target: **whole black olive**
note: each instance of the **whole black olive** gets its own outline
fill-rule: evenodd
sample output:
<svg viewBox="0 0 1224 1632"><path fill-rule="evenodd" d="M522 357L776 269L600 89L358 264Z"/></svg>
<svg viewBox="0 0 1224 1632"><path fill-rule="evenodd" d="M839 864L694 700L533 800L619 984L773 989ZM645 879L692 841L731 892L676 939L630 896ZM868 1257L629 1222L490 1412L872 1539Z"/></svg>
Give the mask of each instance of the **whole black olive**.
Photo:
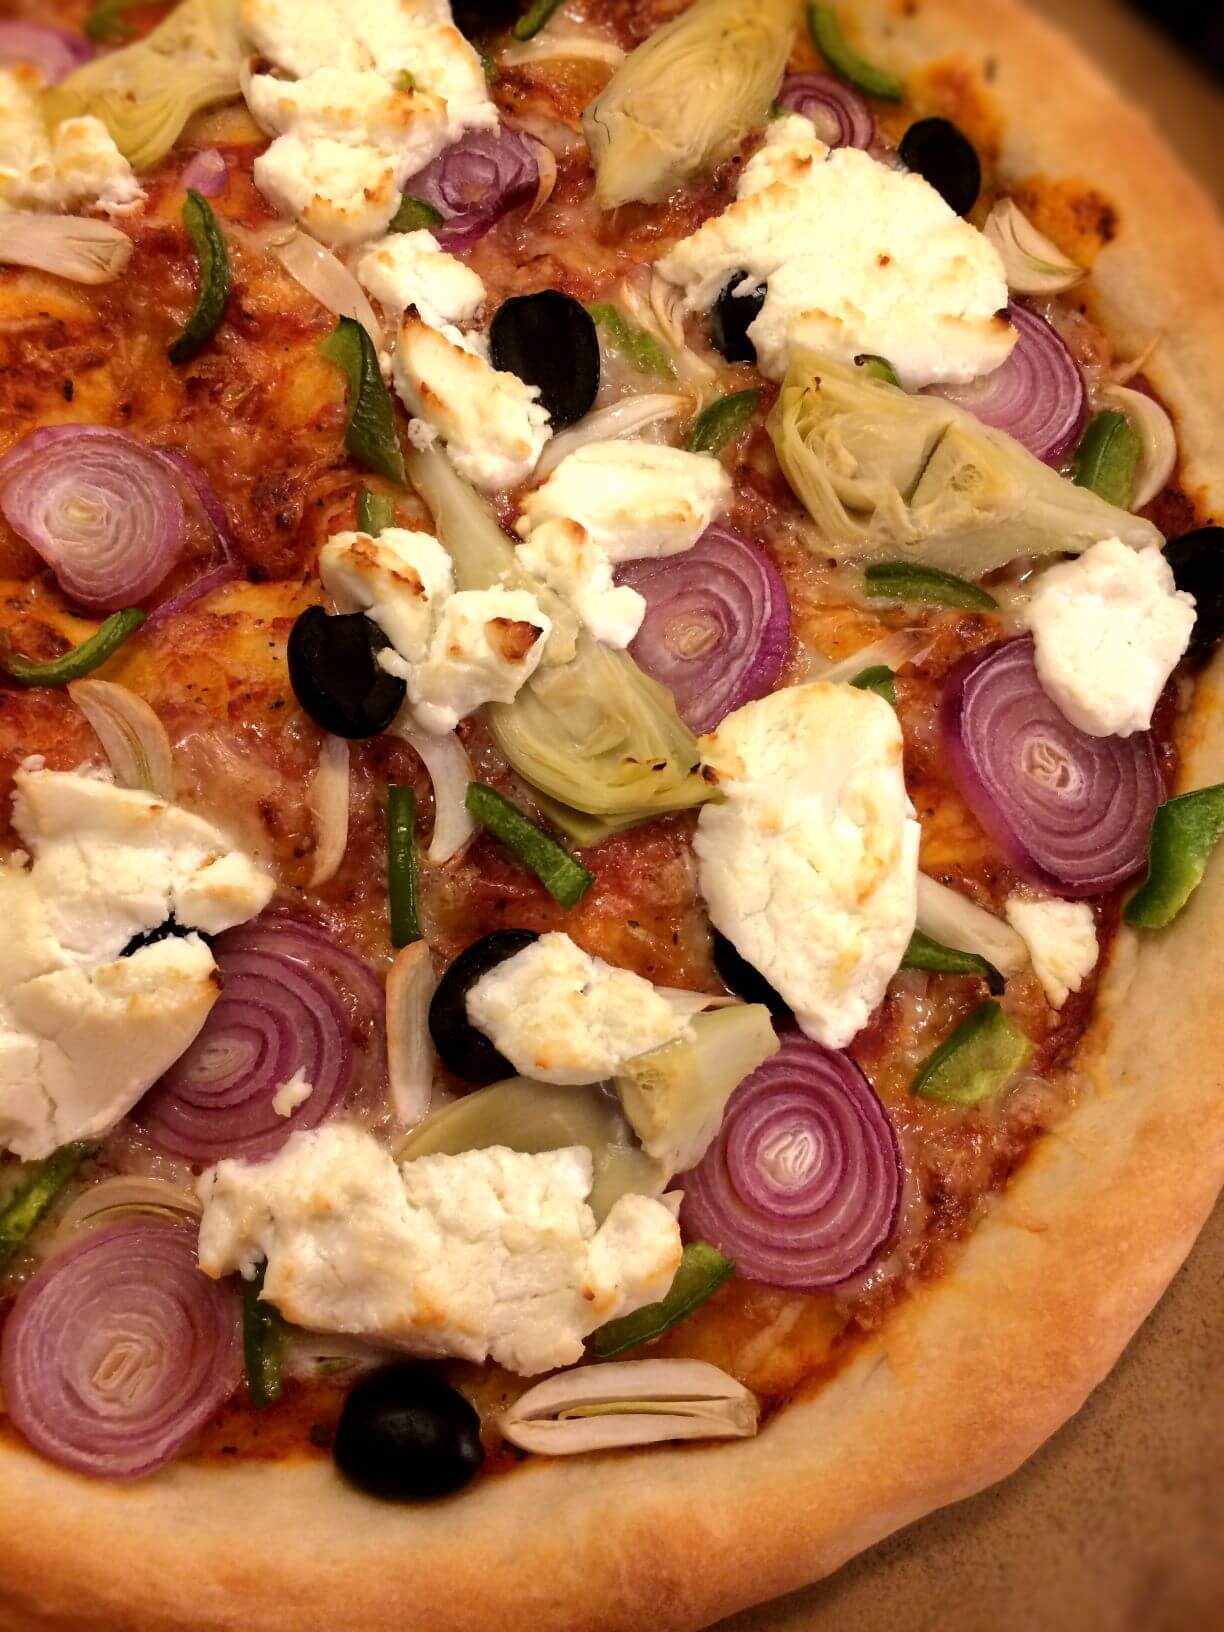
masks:
<svg viewBox="0 0 1224 1632"><path fill-rule="evenodd" d="M1197 613L1188 654L1196 664L1206 661L1224 633L1224 527L1214 525L1200 528L1168 542L1164 547L1164 554L1172 569L1177 588L1196 597Z"/></svg>
<svg viewBox="0 0 1224 1632"><path fill-rule="evenodd" d="M757 286L737 295L732 292L743 280L746 274L737 271L722 289L711 312L710 321L710 338L717 350L730 362L756 363L755 346L746 331L762 310L765 298L765 286Z"/></svg>
<svg viewBox="0 0 1224 1632"><path fill-rule="evenodd" d="M340 1472L364 1493L390 1500L421 1501L452 1494L467 1485L480 1469L484 1458L478 1413L466 1399L423 1367L405 1363L379 1370L358 1383L346 1399L336 1431L332 1455Z"/></svg>
<svg viewBox="0 0 1224 1632"><path fill-rule="evenodd" d="M765 1005L776 1019L791 1019L792 1009L759 971L743 958L730 940L714 929L713 934L713 959L716 970L729 990L749 1003Z"/></svg>
<svg viewBox="0 0 1224 1632"><path fill-rule="evenodd" d="M386 730L402 706L406 693L405 681L387 673L378 665L377 654L390 643L381 629L362 613L330 616L317 605L300 614L290 634L287 653L290 682L301 708L325 731L349 739L369 738Z"/></svg>
<svg viewBox="0 0 1224 1632"><path fill-rule="evenodd" d="M599 390L600 360L597 332L591 316L579 302L558 290L545 290L535 294L513 297L502 304L494 317L489 331L490 355L494 368L512 373L540 390L540 402L547 410L556 431L573 424L589 411Z"/></svg>
<svg viewBox="0 0 1224 1632"><path fill-rule="evenodd" d="M431 1002L428 1020L430 1033L439 1058L451 1072L473 1085L486 1086L515 1074L514 1067L468 1019L466 1001L469 990L485 974L539 939L535 932L523 930L497 931L472 944L452 963L443 976Z"/></svg>
<svg viewBox="0 0 1224 1632"><path fill-rule="evenodd" d="M954 124L944 118L932 117L917 122L909 127L900 144L900 157L908 169L922 175L958 214L966 216L977 200L981 186L981 165L975 149Z"/></svg>

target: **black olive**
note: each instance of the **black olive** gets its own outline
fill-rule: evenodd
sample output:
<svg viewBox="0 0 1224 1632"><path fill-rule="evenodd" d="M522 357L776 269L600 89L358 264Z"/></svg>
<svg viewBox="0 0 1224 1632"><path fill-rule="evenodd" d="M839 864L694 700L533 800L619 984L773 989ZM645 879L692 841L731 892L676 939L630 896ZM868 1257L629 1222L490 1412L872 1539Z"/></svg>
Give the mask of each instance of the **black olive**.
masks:
<svg viewBox="0 0 1224 1632"><path fill-rule="evenodd" d="M470 40L475 39L510 28L519 16L520 8L517 0L454 0L452 11L454 25Z"/></svg>
<svg viewBox="0 0 1224 1632"><path fill-rule="evenodd" d="M449 967L439 983L430 1006L428 1023L433 1043L440 1059L451 1072L473 1085L485 1086L516 1074L513 1066L468 1019L466 1001L469 990L482 976L539 939L535 932L523 930L499 930L470 945Z"/></svg>
<svg viewBox="0 0 1224 1632"><path fill-rule="evenodd" d="M171 938L178 938L201 933L190 926L179 925L172 913L163 923L150 930L138 934L132 937L122 950L120 957L128 957L138 951Z"/></svg>
<svg viewBox="0 0 1224 1632"><path fill-rule="evenodd" d="M981 186L981 165L975 149L954 124L942 118L932 117L917 122L909 127L900 144L900 157L908 169L922 175L958 214L967 215L978 198Z"/></svg>
<svg viewBox="0 0 1224 1632"><path fill-rule="evenodd" d="M335 735L351 739L369 738L386 730L402 706L406 693L405 681L387 673L377 664L377 654L390 643L381 629L362 613L330 616L317 605L300 614L290 634L287 653L290 682L301 708L323 729Z"/></svg>
<svg viewBox="0 0 1224 1632"><path fill-rule="evenodd" d="M600 383L600 359L597 332L591 316L579 302L557 290L545 290L535 294L510 298L501 305L492 321L489 334L490 355L494 368L512 373L540 390L540 401L551 417L553 428L559 430L580 420L593 405Z"/></svg>
<svg viewBox="0 0 1224 1632"><path fill-rule="evenodd" d="M730 991L750 1003L765 1005L776 1019L790 1019L793 1011L782 997L759 972L738 951L732 943L718 931L713 930L713 960L718 974Z"/></svg>
<svg viewBox="0 0 1224 1632"><path fill-rule="evenodd" d="M731 292L745 279L746 273L736 272L722 289L711 312L710 323L710 338L717 350L730 362L756 363L755 346L746 331L760 313L765 299L765 287L761 285L737 295Z"/></svg>
<svg viewBox="0 0 1224 1632"><path fill-rule="evenodd" d="M480 1439L480 1418L470 1402L423 1367L404 1362L381 1369L358 1383L345 1401L335 1435L333 1454L338 1470L364 1493L391 1500L420 1501L452 1494L467 1485L482 1467L484 1454Z"/></svg>
<svg viewBox="0 0 1224 1632"><path fill-rule="evenodd" d="M1195 596L1197 612L1188 653L1194 663L1202 663L1209 657L1224 633L1224 526L1206 526L1169 541L1164 547L1164 554L1172 569L1177 588Z"/></svg>

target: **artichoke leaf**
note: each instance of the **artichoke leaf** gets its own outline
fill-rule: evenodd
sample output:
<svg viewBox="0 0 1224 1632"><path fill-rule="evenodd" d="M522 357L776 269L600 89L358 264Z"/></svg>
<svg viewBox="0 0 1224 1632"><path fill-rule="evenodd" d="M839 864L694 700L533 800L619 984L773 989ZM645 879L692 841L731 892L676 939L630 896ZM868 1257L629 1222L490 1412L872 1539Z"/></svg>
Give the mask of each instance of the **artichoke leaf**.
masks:
<svg viewBox="0 0 1224 1632"><path fill-rule="evenodd" d="M764 124L787 62L800 11L799 0L699 0L652 35L626 58L584 114L583 125L597 176L596 201L606 210L631 201L656 203L700 172L710 170L732 153L751 129Z"/></svg>
<svg viewBox="0 0 1224 1632"><path fill-rule="evenodd" d="M810 351L798 351L766 425L784 473L815 524L813 547L843 563L913 561L974 580L1019 558L1082 551L1111 536L1137 549L1162 542L1160 532L1149 522L1107 502L1044 465L1014 439L981 423L965 410L937 396L911 395L858 369L844 367Z"/></svg>

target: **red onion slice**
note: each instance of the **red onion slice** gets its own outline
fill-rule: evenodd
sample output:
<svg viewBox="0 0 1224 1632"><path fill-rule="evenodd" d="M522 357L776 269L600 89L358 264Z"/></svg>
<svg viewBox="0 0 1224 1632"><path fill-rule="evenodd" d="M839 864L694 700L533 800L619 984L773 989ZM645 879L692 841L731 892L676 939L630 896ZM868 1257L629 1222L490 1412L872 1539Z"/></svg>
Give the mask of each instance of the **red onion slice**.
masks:
<svg viewBox="0 0 1224 1632"><path fill-rule="evenodd" d="M176 451L164 450L158 453L182 478L215 536L221 552L221 560L182 590L159 605L149 617L146 627L152 627L179 614L201 599L243 575L243 565L226 513L215 490L198 466L188 457Z"/></svg>
<svg viewBox="0 0 1224 1632"><path fill-rule="evenodd" d="M82 1236L52 1260L18 1295L0 1340L0 1383L11 1420L35 1449L57 1464L98 1477L133 1480L162 1468L230 1397L242 1374L240 1305L231 1288L204 1277L197 1267L195 1231L178 1224L137 1218Z"/></svg>
<svg viewBox="0 0 1224 1632"><path fill-rule="evenodd" d="M853 89L830 76L812 73L801 73L785 76L776 101L784 109L801 114L813 121L818 136L831 148L850 147L868 150L876 138L875 119L866 104Z"/></svg>
<svg viewBox="0 0 1224 1632"><path fill-rule="evenodd" d="M482 237L508 210L535 199L539 184L539 165L531 143L518 131L502 123L496 130L472 130L439 154L432 162L405 183L403 191L432 205L443 215L443 223L433 230L439 245L449 252L468 248Z"/></svg>
<svg viewBox="0 0 1224 1632"><path fill-rule="evenodd" d="M721 1131L699 1165L676 1183L686 1193L680 1216L687 1238L706 1240L733 1259L742 1278L799 1290L828 1290L864 1272L891 1240L899 1212L904 1174L896 1133L869 1082L851 1058L788 1031L778 1052L742 1083L729 1100Z"/></svg>
<svg viewBox="0 0 1224 1632"><path fill-rule="evenodd" d="M1022 874L1068 897L1095 896L1120 885L1144 868L1152 819L1164 795L1163 778L1150 732L1123 737L1091 737L1070 724L1042 689L1035 666L1033 640L1027 637L998 644L963 659L950 674L941 705L943 734L954 779L969 808Z"/></svg>
<svg viewBox="0 0 1224 1632"><path fill-rule="evenodd" d="M181 183L184 190L193 189L205 197L216 197L224 192L228 177L228 167L222 154L216 148L197 151L189 161L182 172Z"/></svg>
<svg viewBox="0 0 1224 1632"><path fill-rule="evenodd" d="M86 39L71 30L12 19L0 21L0 67L12 64L30 64L37 68L48 85L56 85L76 68L93 59L96 48Z"/></svg>
<svg viewBox="0 0 1224 1632"><path fill-rule="evenodd" d="M697 735L713 729L729 712L772 691L782 672L790 642L790 609L783 578L763 550L735 532L717 525L708 528L691 550L673 557L629 563L618 570L617 581L638 591L648 602L644 620L629 650L640 667L672 692L680 717Z"/></svg>
<svg viewBox="0 0 1224 1632"><path fill-rule="evenodd" d="M1023 306L1012 304L1007 312L1020 337L1005 363L988 375L968 385L930 387L927 391L961 406L984 423L1013 437L1044 463L1058 467L1080 440L1087 414L1087 393L1083 375L1070 351L1053 326Z"/></svg>

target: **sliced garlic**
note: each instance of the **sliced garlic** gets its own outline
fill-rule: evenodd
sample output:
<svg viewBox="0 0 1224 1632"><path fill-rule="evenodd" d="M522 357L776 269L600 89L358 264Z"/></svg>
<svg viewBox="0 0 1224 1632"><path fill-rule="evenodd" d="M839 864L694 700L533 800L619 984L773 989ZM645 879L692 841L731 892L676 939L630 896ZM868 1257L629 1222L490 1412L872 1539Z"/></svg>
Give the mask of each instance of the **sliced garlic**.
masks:
<svg viewBox="0 0 1224 1632"><path fill-rule="evenodd" d="M998 200L990 213L984 231L1002 259L1008 286L1012 293L1024 295L1051 295L1069 288L1085 276L1085 269L1065 256L1056 245L1033 225L1011 198Z"/></svg>
<svg viewBox="0 0 1224 1632"><path fill-rule="evenodd" d="M751 1392L718 1368L704 1362L666 1359L584 1366L556 1375L528 1391L501 1418L500 1425L505 1438L523 1450L544 1455L567 1455L667 1441L752 1437L758 1428L758 1404Z"/></svg>
<svg viewBox="0 0 1224 1632"><path fill-rule="evenodd" d="M1101 389L1100 396L1102 403L1123 413L1140 440L1140 456L1130 508L1137 512L1151 502L1167 484L1176 466L1178 452L1175 431L1169 415L1159 403L1145 394L1121 385L1112 385Z"/></svg>

